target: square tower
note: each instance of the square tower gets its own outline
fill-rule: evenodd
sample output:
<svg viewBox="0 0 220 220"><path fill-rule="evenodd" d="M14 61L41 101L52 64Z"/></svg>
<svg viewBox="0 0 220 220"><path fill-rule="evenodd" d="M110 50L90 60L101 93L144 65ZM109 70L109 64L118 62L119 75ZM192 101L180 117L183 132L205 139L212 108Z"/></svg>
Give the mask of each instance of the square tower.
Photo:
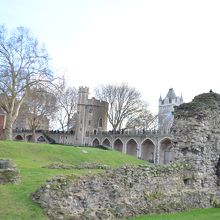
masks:
<svg viewBox="0 0 220 220"><path fill-rule="evenodd" d="M79 89L78 96L77 113L75 139L75 143L78 145L88 145L89 143L89 138L91 134L96 134L99 132L106 131L107 129L107 121L108 107L108 103L106 102L95 99L94 97L90 99L88 98L89 94L89 88L87 87L80 87Z"/></svg>

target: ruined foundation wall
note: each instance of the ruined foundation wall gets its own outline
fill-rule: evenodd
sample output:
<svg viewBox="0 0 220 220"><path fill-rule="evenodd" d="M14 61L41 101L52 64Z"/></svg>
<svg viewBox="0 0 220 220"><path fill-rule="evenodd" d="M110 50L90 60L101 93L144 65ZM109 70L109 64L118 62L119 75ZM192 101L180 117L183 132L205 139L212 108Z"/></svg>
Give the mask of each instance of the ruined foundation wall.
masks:
<svg viewBox="0 0 220 220"><path fill-rule="evenodd" d="M93 219L102 219L104 220L129 217L142 214L155 213L160 213L181 211L193 208L207 207L211 206L210 200L211 198L209 192L205 191L198 191L193 184L184 181L185 179L192 178L193 174L189 166L178 164L170 164L166 166L143 166L135 167L127 166L101 174L86 176L74 179L75 177L71 176L54 178L36 192L33 197L35 201L39 202L51 219L78 219L82 220Z"/></svg>
<svg viewBox="0 0 220 220"><path fill-rule="evenodd" d="M192 180L197 187L202 190L208 189L213 192L218 191L217 186L217 178L218 163L220 156L220 95L212 92L196 96L192 102L176 107L174 114L173 134L174 138L173 141L176 160L189 164L193 167L195 174L194 180Z"/></svg>

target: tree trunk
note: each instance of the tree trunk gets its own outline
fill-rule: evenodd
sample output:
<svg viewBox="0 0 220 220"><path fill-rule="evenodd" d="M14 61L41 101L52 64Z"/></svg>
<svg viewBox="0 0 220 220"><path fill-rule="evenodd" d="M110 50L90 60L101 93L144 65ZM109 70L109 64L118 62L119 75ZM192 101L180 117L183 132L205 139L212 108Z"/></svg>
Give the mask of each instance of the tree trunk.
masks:
<svg viewBox="0 0 220 220"><path fill-rule="evenodd" d="M32 142L36 143L36 129L33 129L32 132Z"/></svg>
<svg viewBox="0 0 220 220"><path fill-rule="evenodd" d="M116 135L117 127L113 125L112 125L114 135L115 133Z"/></svg>
<svg viewBox="0 0 220 220"><path fill-rule="evenodd" d="M13 140L13 122L14 124L13 116L11 114L7 114L6 119L6 121L4 133L4 139L7 140Z"/></svg>
<svg viewBox="0 0 220 220"><path fill-rule="evenodd" d="M70 127L70 114L68 114L67 117L67 131L69 131Z"/></svg>
<svg viewBox="0 0 220 220"><path fill-rule="evenodd" d="M24 98L24 96L23 96L16 106L13 103L11 108L8 112L10 113L7 113L6 117L6 121L4 133L4 139L7 140L13 140L13 124L15 121L18 115L19 110ZM16 102L12 100L12 103ZM15 98L14 99L15 101Z"/></svg>

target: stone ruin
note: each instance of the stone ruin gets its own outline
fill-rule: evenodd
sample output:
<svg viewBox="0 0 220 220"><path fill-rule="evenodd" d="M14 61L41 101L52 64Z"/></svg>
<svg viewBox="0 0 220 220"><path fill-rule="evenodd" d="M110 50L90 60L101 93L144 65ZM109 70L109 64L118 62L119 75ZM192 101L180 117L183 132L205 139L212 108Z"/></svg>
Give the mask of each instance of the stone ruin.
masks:
<svg viewBox="0 0 220 220"><path fill-rule="evenodd" d="M50 219L69 219L92 220L101 219L106 220L111 219L122 218L151 213L177 212L194 208L206 208L219 206L220 198L220 120L220 95L212 92L195 96L191 103L183 104L175 109L173 130L173 143L175 154L175 163L171 163L167 165L141 165L137 167L130 166L126 166L113 170L108 170L104 173L100 174L77 177L73 176L62 176L54 178L50 180L33 194L33 200L39 203L44 209Z"/></svg>
<svg viewBox="0 0 220 220"><path fill-rule="evenodd" d="M176 109L175 114L175 119L173 127L173 133L174 139L173 143L175 152L176 161L179 161L185 164L189 164L192 168L193 172L193 177L183 180L192 185L199 190L213 195L216 203L220 202L220 127L220 95L211 91L208 93L202 94L195 97L191 103L183 104Z"/></svg>
<svg viewBox="0 0 220 220"><path fill-rule="evenodd" d="M10 160L0 159L0 184L12 183L15 184L19 182L20 181L20 177L19 172L16 167Z"/></svg>

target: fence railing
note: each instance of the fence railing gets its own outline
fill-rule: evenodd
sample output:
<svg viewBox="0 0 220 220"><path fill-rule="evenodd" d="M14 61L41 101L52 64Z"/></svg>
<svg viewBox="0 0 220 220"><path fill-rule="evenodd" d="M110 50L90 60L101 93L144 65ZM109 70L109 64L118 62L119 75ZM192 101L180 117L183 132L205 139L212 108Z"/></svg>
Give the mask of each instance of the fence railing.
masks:
<svg viewBox="0 0 220 220"><path fill-rule="evenodd" d="M124 136L129 135L156 135L156 134L160 135L171 134L170 129L164 130L149 130L141 129L137 130L133 129L125 129L127 130L122 129L120 130L115 130L117 131L112 130L108 131L98 131L96 130L92 133L90 133L91 136L106 135L120 135ZM66 134L73 135L76 133L73 131L68 131L50 130L37 130L34 132L39 133L43 133L58 134ZM14 129L13 132L16 133L31 133L33 132L32 130L24 129Z"/></svg>
<svg viewBox="0 0 220 220"><path fill-rule="evenodd" d="M164 130L143 130L145 129L139 130L129 129L123 130L124 129L115 131L114 130L108 131L96 131L92 134L93 136L104 135L126 135L124 136L129 135L157 135L155 134L162 135L169 134L171 133L170 129Z"/></svg>

